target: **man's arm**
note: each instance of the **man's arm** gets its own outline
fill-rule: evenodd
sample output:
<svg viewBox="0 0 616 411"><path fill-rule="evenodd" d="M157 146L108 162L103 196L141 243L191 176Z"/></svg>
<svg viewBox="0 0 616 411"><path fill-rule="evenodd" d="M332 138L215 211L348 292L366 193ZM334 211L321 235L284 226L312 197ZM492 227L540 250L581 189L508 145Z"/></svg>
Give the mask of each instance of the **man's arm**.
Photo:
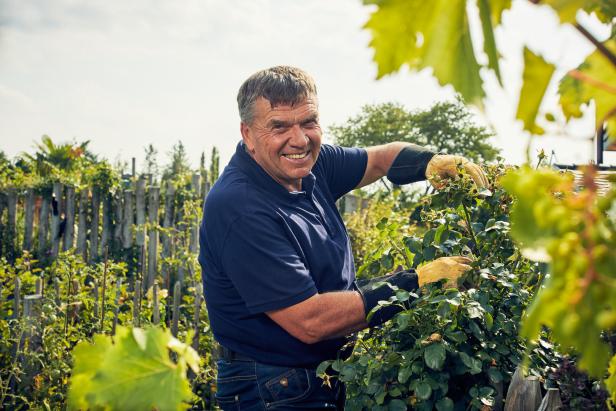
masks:
<svg viewBox="0 0 616 411"><path fill-rule="evenodd" d="M266 313L271 319L296 338L307 344L312 344L324 340L344 336L368 327L366 320L364 304L361 295L355 290L317 294L295 305Z"/></svg>
<svg viewBox="0 0 616 411"><path fill-rule="evenodd" d="M395 142L366 148L368 159L364 176L356 188L360 188L370 184L387 175L388 172L396 157L404 147L409 145L408 143L398 142Z"/></svg>

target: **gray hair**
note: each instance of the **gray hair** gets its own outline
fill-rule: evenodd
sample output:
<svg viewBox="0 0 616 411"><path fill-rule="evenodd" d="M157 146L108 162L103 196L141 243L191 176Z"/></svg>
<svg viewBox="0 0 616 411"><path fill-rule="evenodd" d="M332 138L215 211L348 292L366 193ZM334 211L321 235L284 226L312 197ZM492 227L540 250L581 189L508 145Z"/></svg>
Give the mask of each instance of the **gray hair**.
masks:
<svg viewBox="0 0 616 411"><path fill-rule="evenodd" d="M247 124L252 124L254 117L254 107L256 100L260 97L267 99L272 107L282 104L289 105L294 105L303 101L307 98L312 95L316 97L317 93L316 86L312 77L307 73L301 69L289 66L277 66L259 71L249 77L240 87L237 97L238 107L241 121Z"/></svg>

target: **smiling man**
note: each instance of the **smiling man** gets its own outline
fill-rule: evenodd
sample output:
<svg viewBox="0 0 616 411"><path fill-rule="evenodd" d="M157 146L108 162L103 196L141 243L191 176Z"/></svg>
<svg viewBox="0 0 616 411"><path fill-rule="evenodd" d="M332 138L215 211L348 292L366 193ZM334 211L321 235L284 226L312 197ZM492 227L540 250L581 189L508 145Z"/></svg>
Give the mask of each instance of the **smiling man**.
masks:
<svg viewBox="0 0 616 411"><path fill-rule="evenodd" d="M321 144L322 132L319 124L317 90L312 78L301 69L280 66L257 72L244 82L238 93L242 140L230 162L208 195L200 232L200 257L206 301L212 330L223 351L218 362L217 400L222 409L344 409L344 388L336 379L329 388L316 375L316 367L324 360L336 358L348 335L367 327L381 324L397 313L395 307L379 310L368 323L365 316L379 301L388 299L392 294L390 286L375 287L370 283L357 286L349 238L335 204L336 200L355 188L362 187L385 176L398 185L426 179L426 175L453 176L461 164L480 187L488 184L480 168L460 157L435 154L428 150L406 143L394 143L368 148L345 148ZM469 267L463 257L445 257L428 264L417 270L402 271L380 279L410 292L427 282L445 278L454 280Z"/></svg>

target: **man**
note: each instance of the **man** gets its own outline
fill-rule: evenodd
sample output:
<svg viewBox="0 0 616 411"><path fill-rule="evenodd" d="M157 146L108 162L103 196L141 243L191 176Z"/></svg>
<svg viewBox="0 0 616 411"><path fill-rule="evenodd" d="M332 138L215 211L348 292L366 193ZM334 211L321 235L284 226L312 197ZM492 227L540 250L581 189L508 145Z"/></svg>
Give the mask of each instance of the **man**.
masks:
<svg viewBox="0 0 616 411"><path fill-rule="evenodd" d="M354 286L355 270L348 236L335 204L336 200L353 189L367 185L385 176L395 183L403 184L426 179L426 173L443 177L457 174L457 165L462 163L480 187L488 182L479 167L459 157L435 154L425 149L405 143L393 143L365 149L322 145L316 86L308 74L296 68L282 66L257 72L243 83L238 94L242 140L230 162L210 192L205 205L200 234L200 256L205 294L212 330L223 351L223 358L218 361L217 399L222 409L342 409L345 395L339 383L327 388L317 377L315 369L320 362L335 358L349 334L387 320L397 313L395 309L380 310L367 323L366 316L379 300L386 300L393 294L390 287ZM468 268L468 260L453 257L439 259L417 270L402 271L383 279L391 284L410 291L425 283L443 278L453 280Z"/></svg>

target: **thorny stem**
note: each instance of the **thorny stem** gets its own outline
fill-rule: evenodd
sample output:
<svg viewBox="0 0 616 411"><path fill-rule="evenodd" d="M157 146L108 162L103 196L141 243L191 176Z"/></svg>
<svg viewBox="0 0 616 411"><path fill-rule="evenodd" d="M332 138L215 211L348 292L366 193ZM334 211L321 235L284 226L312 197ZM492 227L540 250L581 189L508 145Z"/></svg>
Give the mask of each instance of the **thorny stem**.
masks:
<svg viewBox="0 0 616 411"><path fill-rule="evenodd" d="M392 239L390 239L390 243L391 245L396 251L402 255L407 265L407 269L412 269L412 263L408 258L407 254L399 247L398 247Z"/></svg>
<svg viewBox="0 0 616 411"><path fill-rule="evenodd" d="M602 43L598 40L587 30L579 23L576 22L574 26L576 29L594 45L595 45L600 52L612 63L612 65L616 67L616 56Z"/></svg>

